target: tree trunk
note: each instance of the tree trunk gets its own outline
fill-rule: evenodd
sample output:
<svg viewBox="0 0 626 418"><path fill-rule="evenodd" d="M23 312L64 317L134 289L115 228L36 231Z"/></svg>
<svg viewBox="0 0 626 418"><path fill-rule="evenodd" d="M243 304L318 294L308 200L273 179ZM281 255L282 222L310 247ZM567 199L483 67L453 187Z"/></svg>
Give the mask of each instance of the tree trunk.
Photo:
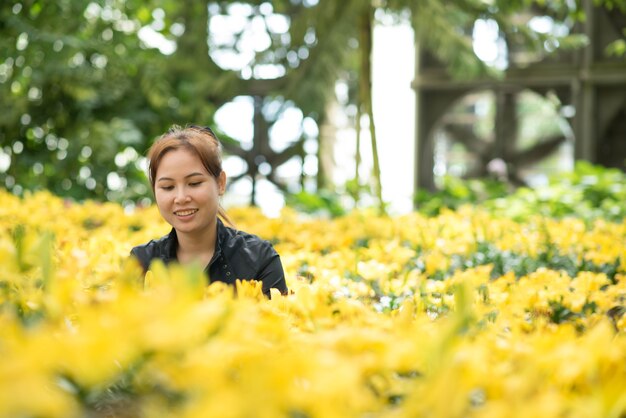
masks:
<svg viewBox="0 0 626 418"><path fill-rule="evenodd" d="M361 60L359 83L359 100L364 109L364 113L368 115L371 139L373 162L373 174L375 182L375 191L379 204L379 210L381 214L386 214L385 205L382 196L382 188L380 168L378 154L372 102L371 60L372 48L372 34L373 8L369 5L362 13L360 17L359 27Z"/></svg>
<svg viewBox="0 0 626 418"><path fill-rule="evenodd" d="M360 195L360 181L359 172L361 160L361 155L360 151L361 143L361 121L362 115L361 106L357 106L355 127L356 133L356 143L355 162L355 166L354 187L352 191L354 202L356 208Z"/></svg>
<svg viewBox="0 0 626 418"><path fill-rule="evenodd" d="M257 206L256 192L258 168L259 165L262 160L262 153L263 145L262 141L266 138L266 132L263 132L264 125L264 117L262 113L263 101L263 97L256 95L253 97L254 103L253 126L253 145L252 152L248 156L247 162L252 183L252 189L250 199L250 206Z"/></svg>

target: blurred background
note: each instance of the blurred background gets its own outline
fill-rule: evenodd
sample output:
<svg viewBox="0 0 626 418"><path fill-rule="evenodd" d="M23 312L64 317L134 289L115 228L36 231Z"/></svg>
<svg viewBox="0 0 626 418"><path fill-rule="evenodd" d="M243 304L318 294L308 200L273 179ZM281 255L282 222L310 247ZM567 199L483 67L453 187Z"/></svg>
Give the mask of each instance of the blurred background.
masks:
<svg viewBox="0 0 626 418"><path fill-rule="evenodd" d="M256 204L269 216L277 216L285 204L307 212L336 216L358 207L375 207L386 213L401 213L425 207L433 200L454 196L470 201L548 185L554 176L576 171L577 161L624 171L626 165L626 1L541 1L467 0L447 3L434 0L301 0L212 2L197 0L102 0L12 1L0 1L0 186L17 195L44 189L77 202L86 199L118 202L130 210L152 203L144 156L152 141L173 123L209 125L216 131L224 147L224 167L230 179L224 206Z"/></svg>

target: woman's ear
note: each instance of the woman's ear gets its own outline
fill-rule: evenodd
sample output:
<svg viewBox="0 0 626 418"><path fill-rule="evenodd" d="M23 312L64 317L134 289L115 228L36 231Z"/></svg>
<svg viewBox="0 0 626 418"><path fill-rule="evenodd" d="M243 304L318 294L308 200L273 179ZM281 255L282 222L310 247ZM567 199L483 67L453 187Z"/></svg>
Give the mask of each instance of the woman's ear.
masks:
<svg viewBox="0 0 626 418"><path fill-rule="evenodd" d="M226 175L224 171L221 171L221 172L217 179L219 195L221 196L225 193L226 183Z"/></svg>

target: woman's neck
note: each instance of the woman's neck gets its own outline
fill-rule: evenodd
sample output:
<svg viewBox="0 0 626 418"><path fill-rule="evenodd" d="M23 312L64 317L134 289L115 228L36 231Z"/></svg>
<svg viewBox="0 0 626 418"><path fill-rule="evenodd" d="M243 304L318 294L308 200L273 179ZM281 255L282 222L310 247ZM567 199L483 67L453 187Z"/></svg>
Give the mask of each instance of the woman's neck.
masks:
<svg viewBox="0 0 626 418"><path fill-rule="evenodd" d="M217 236L217 225L215 224L211 227L210 227L205 230L194 233L182 233L177 231L178 248L177 249L177 258L180 263L185 264L197 260L204 264L208 264L215 251Z"/></svg>

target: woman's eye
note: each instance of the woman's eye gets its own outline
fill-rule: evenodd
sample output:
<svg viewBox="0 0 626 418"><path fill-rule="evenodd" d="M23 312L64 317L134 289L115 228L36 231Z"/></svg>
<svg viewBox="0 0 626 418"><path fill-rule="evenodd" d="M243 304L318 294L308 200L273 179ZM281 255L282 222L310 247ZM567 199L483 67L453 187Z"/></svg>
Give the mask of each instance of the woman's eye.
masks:
<svg viewBox="0 0 626 418"><path fill-rule="evenodd" d="M167 191L173 190L174 187L172 186L162 186L161 189Z"/></svg>
<svg viewBox="0 0 626 418"><path fill-rule="evenodd" d="M199 186L202 182L194 182L189 184L191 185L189 186L195 187Z"/></svg>

